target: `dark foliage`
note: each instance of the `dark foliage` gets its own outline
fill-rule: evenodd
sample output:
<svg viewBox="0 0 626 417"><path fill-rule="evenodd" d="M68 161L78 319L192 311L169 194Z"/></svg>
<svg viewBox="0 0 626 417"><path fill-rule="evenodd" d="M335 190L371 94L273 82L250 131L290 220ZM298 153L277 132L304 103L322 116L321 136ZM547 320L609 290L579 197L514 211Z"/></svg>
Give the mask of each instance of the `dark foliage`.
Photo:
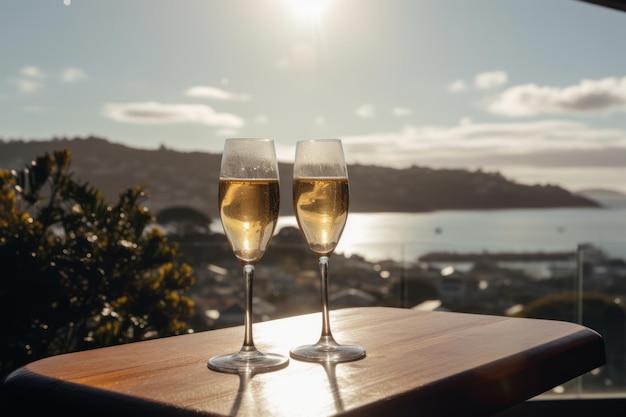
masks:
<svg viewBox="0 0 626 417"><path fill-rule="evenodd" d="M188 332L186 320L193 312L193 302L181 293L195 282L192 269L177 259L177 246L157 230L149 228L153 215L139 203L145 198L142 186L120 191L118 201L112 204L106 202L101 192L88 184L75 181L70 173L71 153L67 150L60 150L37 158L23 170L0 171L0 325L3 333L0 342L0 374L4 374L26 363L51 355Z"/></svg>

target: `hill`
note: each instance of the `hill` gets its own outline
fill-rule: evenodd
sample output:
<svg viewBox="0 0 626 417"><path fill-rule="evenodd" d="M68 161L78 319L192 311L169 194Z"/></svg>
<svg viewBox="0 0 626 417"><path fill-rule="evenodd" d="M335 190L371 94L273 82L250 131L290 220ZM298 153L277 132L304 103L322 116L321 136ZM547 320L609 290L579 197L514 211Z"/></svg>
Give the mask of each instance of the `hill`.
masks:
<svg viewBox="0 0 626 417"><path fill-rule="evenodd" d="M19 169L39 155L66 147L72 152L74 176L99 188L111 200L124 188L145 184L149 195L146 205L154 211L176 205L191 206L213 217L218 215L217 179L219 175L220 155L200 152L181 152L163 148L156 150L141 150L113 143L101 138L54 139L47 141L0 141L0 169ZM416 167L397 169L376 166L350 165L351 212L414 212L439 210L567 207L599 207L598 203L581 195L577 195L555 185L524 185L513 182L496 173ZM292 164L281 163L279 167L281 179L281 215L292 215L291 191Z"/></svg>
<svg viewBox="0 0 626 417"><path fill-rule="evenodd" d="M615 190L596 188L598 189L585 189L577 191L576 194L592 200L597 202L603 206L609 208L626 208L626 194Z"/></svg>

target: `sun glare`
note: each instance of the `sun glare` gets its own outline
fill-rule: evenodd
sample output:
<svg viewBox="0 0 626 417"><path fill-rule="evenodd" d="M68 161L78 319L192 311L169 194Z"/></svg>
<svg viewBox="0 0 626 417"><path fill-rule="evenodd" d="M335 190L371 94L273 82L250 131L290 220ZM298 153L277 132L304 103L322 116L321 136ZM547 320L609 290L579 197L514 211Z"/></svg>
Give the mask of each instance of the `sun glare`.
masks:
<svg viewBox="0 0 626 417"><path fill-rule="evenodd" d="M284 0L287 4L297 16L301 18L312 19L316 19L320 17L326 10L330 4L331 0Z"/></svg>

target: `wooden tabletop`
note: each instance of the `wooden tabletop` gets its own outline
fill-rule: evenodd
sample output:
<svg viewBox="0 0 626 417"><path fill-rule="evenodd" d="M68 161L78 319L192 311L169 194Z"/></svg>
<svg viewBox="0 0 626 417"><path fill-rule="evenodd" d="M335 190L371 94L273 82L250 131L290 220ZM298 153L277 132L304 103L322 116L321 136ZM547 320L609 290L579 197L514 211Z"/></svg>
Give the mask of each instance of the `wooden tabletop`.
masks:
<svg viewBox="0 0 626 417"><path fill-rule="evenodd" d="M363 345L368 353L365 359L331 366L292 360L283 370L249 376L215 372L207 368L208 357L239 350L243 339L243 326L61 355L33 362L12 373L3 383L13 405L23 410L61 411L61 415L155 416L159 415L194 416L444 416L453 415L474 416L489 415L541 393L572 378L603 365L605 361L603 339L595 332L582 326L565 322L443 312L426 312L404 309L376 307L344 309L331 312L331 324L337 342ZM260 351L287 354L291 347L317 341L321 327L321 314L313 314L254 324L254 339Z"/></svg>

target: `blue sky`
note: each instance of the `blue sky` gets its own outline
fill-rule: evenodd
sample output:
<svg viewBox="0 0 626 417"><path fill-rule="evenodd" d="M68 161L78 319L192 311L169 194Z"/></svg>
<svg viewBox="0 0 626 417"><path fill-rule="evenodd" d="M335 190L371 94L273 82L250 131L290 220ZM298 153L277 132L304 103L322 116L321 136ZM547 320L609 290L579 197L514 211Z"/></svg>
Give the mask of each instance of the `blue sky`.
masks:
<svg viewBox="0 0 626 417"><path fill-rule="evenodd" d="M226 137L269 137L275 139L280 159L291 160L298 139L336 137L343 139L348 162L403 167L415 165L497 171L518 182L559 184L573 190L592 187L614 188L626 192L626 14L575 0L318 0L322 10L311 7L311 0L5 0L0 3L0 139L46 140L55 137L97 136L133 147L153 149L162 145L182 151L220 152Z"/></svg>

